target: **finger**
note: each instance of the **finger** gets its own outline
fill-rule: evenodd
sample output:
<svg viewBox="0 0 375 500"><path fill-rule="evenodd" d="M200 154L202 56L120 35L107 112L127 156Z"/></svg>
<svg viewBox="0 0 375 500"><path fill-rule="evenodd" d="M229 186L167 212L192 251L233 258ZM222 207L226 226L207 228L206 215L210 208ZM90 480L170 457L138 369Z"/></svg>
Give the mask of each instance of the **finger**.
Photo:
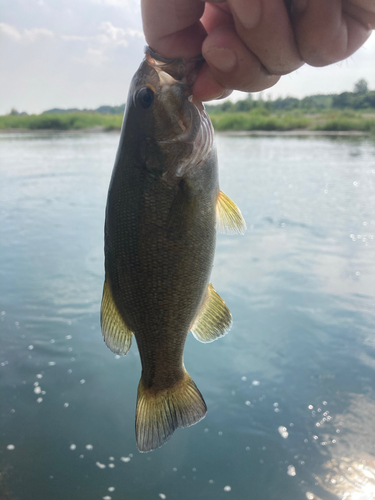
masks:
<svg viewBox="0 0 375 500"><path fill-rule="evenodd" d="M199 20L203 13L204 9L204 3L200 0L142 0L142 16L144 31L147 43L160 55L167 58L182 57L188 59L200 54L203 41L206 35L206 31Z"/></svg>
<svg viewBox="0 0 375 500"><path fill-rule="evenodd" d="M199 73L194 83L193 90L193 96L195 100L200 101L209 101L222 98L226 93L227 89L215 79L208 65L204 64Z"/></svg>
<svg viewBox="0 0 375 500"><path fill-rule="evenodd" d="M343 9L344 13L350 16L355 19L359 22L363 24L365 28L371 29L375 29L375 4L374 0L369 3L369 0L343 0Z"/></svg>
<svg viewBox="0 0 375 500"><path fill-rule="evenodd" d="M223 5L214 5L211 3L206 3L204 13L202 17L201 16L201 21L205 29L208 34L218 27L225 25L234 25L233 17L227 4Z"/></svg>
<svg viewBox="0 0 375 500"><path fill-rule="evenodd" d="M285 4L283 0L228 0L232 14L234 18L237 33L249 50L255 54L269 73L281 75L289 73L300 67L303 63L295 43L293 30Z"/></svg>
<svg viewBox="0 0 375 500"><path fill-rule="evenodd" d="M233 26L227 25L218 28L211 32L206 38L203 44L202 51L204 57L207 63L208 67L204 68L198 76L194 88L194 96L207 100L204 96L206 82L210 83L212 88L215 81L221 86L214 89L218 92L225 89L253 92L263 90L272 86L279 80L278 76L272 75L267 71L256 56L250 52L236 33Z"/></svg>
<svg viewBox="0 0 375 500"><path fill-rule="evenodd" d="M345 59L355 52L366 40L371 33L370 29L354 18L343 13L341 0L294 0L295 14L294 23L296 40L301 55L304 61L313 66L324 66Z"/></svg>

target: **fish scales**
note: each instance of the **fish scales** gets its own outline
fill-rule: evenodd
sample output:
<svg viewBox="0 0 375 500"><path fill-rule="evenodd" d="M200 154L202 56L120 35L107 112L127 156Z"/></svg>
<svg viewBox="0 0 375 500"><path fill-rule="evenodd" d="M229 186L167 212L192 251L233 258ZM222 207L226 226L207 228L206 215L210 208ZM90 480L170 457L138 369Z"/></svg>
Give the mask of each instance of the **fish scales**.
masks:
<svg viewBox="0 0 375 500"><path fill-rule="evenodd" d="M209 282L215 251L217 218L225 219L225 214L236 223L221 223L241 233L244 228L244 221L238 209L219 189L217 161L209 120L202 106L197 105L188 98L191 85L187 84L186 72L180 71L185 62L180 59L168 61L158 57L149 48L145 59L132 81L117 155L108 194L105 229L105 280L101 315L102 329L105 342L114 352L125 354L129 350L133 333L136 339L142 363L142 373L139 387L136 420L137 445L140 451L148 451L162 445L177 428L194 424L205 416L206 407L202 396L183 366L183 351L187 335L191 329L198 340L207 342L225 334L231 323L230 313Z"/></svg>

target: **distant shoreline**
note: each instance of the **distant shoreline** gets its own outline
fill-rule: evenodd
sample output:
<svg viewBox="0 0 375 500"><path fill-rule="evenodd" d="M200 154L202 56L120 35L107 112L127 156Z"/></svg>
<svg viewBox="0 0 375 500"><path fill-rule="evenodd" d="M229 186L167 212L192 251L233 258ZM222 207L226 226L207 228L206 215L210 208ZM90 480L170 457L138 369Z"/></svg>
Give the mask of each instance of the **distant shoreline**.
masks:
<svg viewBox="0 0 375 500"><path fill-rule="evenodd" d="M371 110L360 113L352 110L308 112L296 111L281 111L271 112L265 108L258 107L248 111L226 112L211 112L210 116L215 132L222 132L247 135L311 135L350 135L375 134L375 113ZM33 131L73 132L75 131L104 132L120 131L123 120L123 115L108 115L96 113L71 113L32 115L12 115L0 116L0 132Z"/></svg>
<svg viewBox="0 0 375 500"><path fill-rule="evenodd" d="M229 136L239 136L243 137L248 136L298 136L302 137L313 136L340 136L344 137L367 136L373 135L369 132L352 130L350 131L339 131L307 130L296 129L294 130L278 130L272 131L262 130L240 131L227 130L225 131L215 131L215 134ZM18 128L0 129L0 134L26 134L24 133L38 134L42 133L47 134L59 134L63 135L68 134L91 133L120 133L120 129L107 130L105 127L91 127L93 128L79 129L70 129L66 130L52 129L36 129Z"/></svg>

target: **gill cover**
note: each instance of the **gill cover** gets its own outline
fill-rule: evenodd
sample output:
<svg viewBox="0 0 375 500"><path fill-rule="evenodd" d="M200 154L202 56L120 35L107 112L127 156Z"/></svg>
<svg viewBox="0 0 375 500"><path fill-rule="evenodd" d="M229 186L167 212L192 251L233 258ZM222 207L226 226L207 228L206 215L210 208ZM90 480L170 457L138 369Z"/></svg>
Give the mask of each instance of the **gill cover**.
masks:
<svg viewBox="0 0 375 500"><path fill-rule="evenodd" d="M203 58L196 58L186 62L182 58L174 59L166 59L160 56L148 47L146 50L145 59L141 66L138 79L135 86L133 97L134 104L141 112L145 110L148 115L147 120L151 120L155 124L149 133L159 146L166 161L165 178L182 177L191 169L206 158L213 146L213 128L210 120L204 108L203 104L194 102L192 96L192 84L203 62Z"/></svg>

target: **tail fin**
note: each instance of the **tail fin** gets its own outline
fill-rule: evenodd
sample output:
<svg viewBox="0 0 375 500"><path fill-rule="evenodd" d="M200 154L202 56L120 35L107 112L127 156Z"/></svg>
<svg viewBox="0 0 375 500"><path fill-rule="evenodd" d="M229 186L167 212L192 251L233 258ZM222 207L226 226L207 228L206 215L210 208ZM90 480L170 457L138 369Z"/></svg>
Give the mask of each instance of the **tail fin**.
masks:
<svg viewBox="0 0 375 500"><path fill-rule="evenodd" d="M142 452L147 452L156 449L165 443L171 436L177 428L190 426L200 421L205 417L207 410L203 397L188 373L185 370L184 378L174 386L156 393L151 389L145 387L141 378L138 389L138 395L136 415L136 436L138 449Z"/></svg>

